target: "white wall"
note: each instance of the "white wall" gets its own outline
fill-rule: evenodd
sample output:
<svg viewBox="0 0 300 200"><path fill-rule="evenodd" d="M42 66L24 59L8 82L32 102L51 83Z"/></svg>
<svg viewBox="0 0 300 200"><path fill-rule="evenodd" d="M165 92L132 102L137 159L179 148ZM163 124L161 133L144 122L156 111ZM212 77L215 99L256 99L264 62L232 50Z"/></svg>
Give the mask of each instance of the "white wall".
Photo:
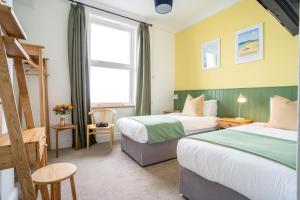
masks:
<svg viewBox="0 0 300 200"><path fill-rule="evenodd" d="M70 2L64 0L14 0L15 11L28 36L27 42L44 45L45 47L45 56L49 58L49 101L49 106L50 110L57 104L70 102L70 89L68 68L67 45L67 27ZM152 110L153 114L157 114L161 113L166 109L173 108L174 74L174 34L158 28L154 27L151 31L152 45L152 79ZM39 124L38 84L36 76L28 78L29 90L31 100L36 124ZM59 144L61 148L71 146L71 134L67 130L65 134L60 135ZM118 113L117 118L125 116L133 115L134 109L117 109ZM59 118L50 112L50 125L58 123ZM55 138L51 130L51 146L53 149L55 142ZM66 119L70 122L70 118Z"/></svg>

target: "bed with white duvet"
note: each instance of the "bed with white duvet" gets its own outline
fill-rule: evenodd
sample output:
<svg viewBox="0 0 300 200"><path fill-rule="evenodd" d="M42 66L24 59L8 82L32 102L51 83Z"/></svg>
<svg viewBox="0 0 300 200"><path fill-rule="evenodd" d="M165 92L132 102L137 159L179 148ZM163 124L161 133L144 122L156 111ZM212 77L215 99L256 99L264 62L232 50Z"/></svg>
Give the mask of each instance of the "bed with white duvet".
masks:
<svg viewBox="0 0 300 200"><path fill-rule="evenodd" d="M148 132L146 127L141 123L137 121L130 118L122 118L118 120L117 125L118 130L121 132L121 149L137 162L141 166L146 166L176 158L176 152L178 141L181 137L193 134L205 132L212 131L217 129L217 117L209 116L186 116L179 113L175 113L173 114L168 114L167 117L178 120L182 125L183 129L180 137L171 139L161 142L154 144L148 141Z"/></svg>
<svg viewBox="0 0 300 200"><path fill-rule="evenodd" d="M137 162L139 165L144 166L150 165L172 159L176 158L176 152L178 140L183 137L194 134L217 130L217 100L209 100L204 102L203 109L203 116L198 116L184 115L181 113L174 113L166 115L149 116L150 119L157 118L167 118L171 121L176 121L178 127L179 123L180 129L174 137L167 137L163 136L164 139L154 143L153 141L153 137L160 135L161 132L168 130L168 131L163 133L167 135L173 133L172 127L165 128L161 127L151 132L149 137L148 128L144 125L146 124L132 118L122 118L117 121L117 128L121 135L121 149ZM147 120L148 116L142 116L143 118ZM163 124L165 119L162 119Z"/></svg>
<svg viewBox="0 0 300 200"><path fill-rule="evenodd" d="M242 151L203 141L194 140L194 139L183 138L178 143L177 152L177 156L180 166L192 172L211 183L218 183L240 194L249 199L262 200L296 200L296 170L293 169L287 166L271 160ZM297 141L297 132L286 130L266 127L266 123L252 123L252 124L231 128L230 129L275 137L293 141Z"/></svg>
<svg viewBox="0 0 300 200"><path fill-rule="evenodd" d="M184 133L185 136L198 133L205 132L205 131L210 130L216 129L217 125L217 117L211 116L189 116L183 115L180 113L173 113L171 114L167 114L166 116L179 120L182 124L183 125ZM124 135L128 137L136 142L141 143L147 143L148 141L148 135L146 127L141 123L132 119L128 118L121 118L121 119L117 121L117 127L120 132Z"/></svg>

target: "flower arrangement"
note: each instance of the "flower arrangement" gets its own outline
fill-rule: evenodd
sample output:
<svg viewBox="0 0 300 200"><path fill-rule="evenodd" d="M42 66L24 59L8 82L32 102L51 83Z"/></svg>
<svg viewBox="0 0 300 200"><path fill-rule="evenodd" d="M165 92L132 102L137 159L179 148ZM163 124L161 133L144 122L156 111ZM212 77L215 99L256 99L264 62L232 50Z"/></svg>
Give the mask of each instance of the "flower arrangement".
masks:
<svg viewBox="0 0 300 200"><path fill-rule="evenodd" d="M73 108L74 107L70 104L59 104L61 105L56 105L53 109L54 113L57 115L63 115L70 114Z"/></svg>
<svg viewBox="0 0 300 200"><path fill-rule="evenodd" d="M53 109L53 110L56 115L60 115L60 126L65 126L65 115L70 114L71 114L71 112L73 108L74 107L70 104L59 104L61 105L56 105Z"/></svg>

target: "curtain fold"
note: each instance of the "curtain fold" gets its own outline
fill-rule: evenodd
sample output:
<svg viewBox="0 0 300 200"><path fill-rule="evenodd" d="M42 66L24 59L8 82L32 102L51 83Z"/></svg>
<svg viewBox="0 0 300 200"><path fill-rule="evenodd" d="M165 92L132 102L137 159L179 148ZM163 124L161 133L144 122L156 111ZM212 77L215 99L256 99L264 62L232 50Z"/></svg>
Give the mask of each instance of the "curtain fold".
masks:
<svg viewBox="0 0 300 200"><path fill-rule="evenodd" d="M150 42L150 38L149 29L148 25L141 23L140 24L138 33L137 50L137 78L136 101L136 115L150 115L151 113L151 63Z"/></svg>
<svg viewBox="0 0 300 200"><path fill-rule="evenodd" d="M85 10L84 6L78 3L77 5L72 4L70 9L68 23L68 50L69 70L71 90L71 98L72 104L74 108L72 112L72 123L78 125L79 142L78 146L82 148L86 146L86 127L90 122L90 118L88 117L88 113L90 110L90 104L89 71L88 61L87 42L87 30L86 23ZM90 136L90 144L96 143L95 138ZM74 132L73 134L73 146L74 144Z"/></svg>

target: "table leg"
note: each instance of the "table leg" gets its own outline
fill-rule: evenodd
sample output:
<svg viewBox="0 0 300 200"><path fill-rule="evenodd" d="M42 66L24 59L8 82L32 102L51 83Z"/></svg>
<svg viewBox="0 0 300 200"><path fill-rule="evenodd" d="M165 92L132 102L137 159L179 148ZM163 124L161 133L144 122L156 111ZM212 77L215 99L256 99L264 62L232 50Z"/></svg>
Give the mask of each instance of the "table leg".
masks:
<svg viewBox="0 0 300 200"><path fill-rule="evenodd" d="M55 132L56 142L56 157L57 159L59 155L58 154L58 131L56 128Z"/></svg>
<svg viewBox="0 0 300 200"><path fill-rule="evenodd" d="M75 133L75 149L78 150L78 127L76 124Z"/></svg>
<svg viewBox="0 0 300 200"><path fill-rule="evenodd" d="M76 190L74 180L74 176L71 176L70 179L70 181L72 193L73 200L77 200L76 194Z"/></svg>

